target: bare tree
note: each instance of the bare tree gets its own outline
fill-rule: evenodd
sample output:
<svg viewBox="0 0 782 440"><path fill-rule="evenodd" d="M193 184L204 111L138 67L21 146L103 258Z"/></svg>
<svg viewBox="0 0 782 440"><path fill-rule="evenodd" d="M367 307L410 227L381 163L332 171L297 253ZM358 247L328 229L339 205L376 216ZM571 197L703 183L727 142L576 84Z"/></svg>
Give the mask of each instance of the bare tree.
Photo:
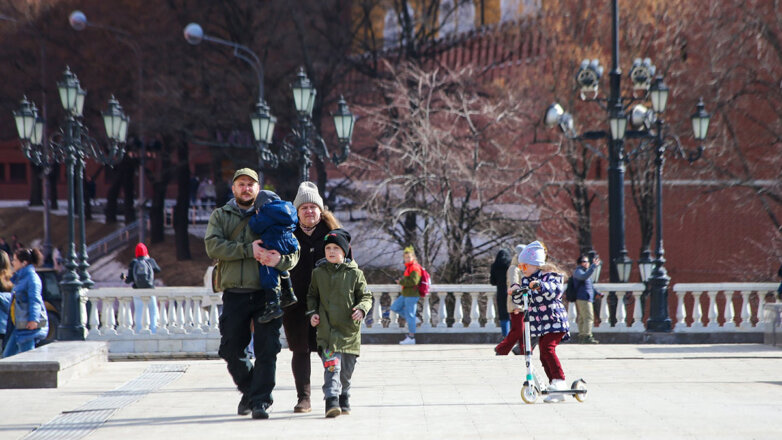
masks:
<svg viewBox="0 0 782 440"><path fill-rule="evenodd" d="M422 262L427 265L443 257L445 264L437 273L443 282L464 282L472 276L474 261L491 253L499 244L531 238L537 214L522 190L523 186L535 187L535 172L546 167L557 152L554 148L534 164L528 162L524 132L522 128L523 104L504 95L494 96L474 80L474 72L469 68L454 72L443 70L424 71L411 63L398 67L387 66L393 78L379 83L380 92L389 98L389 105L364 109L374 132L380 133L376 155L355 159L352 164L376 177L366 197L366 205L374 222L401 247L412 244L421 251ZM408 223L408 213L415 213L416 223Z"/></svg>

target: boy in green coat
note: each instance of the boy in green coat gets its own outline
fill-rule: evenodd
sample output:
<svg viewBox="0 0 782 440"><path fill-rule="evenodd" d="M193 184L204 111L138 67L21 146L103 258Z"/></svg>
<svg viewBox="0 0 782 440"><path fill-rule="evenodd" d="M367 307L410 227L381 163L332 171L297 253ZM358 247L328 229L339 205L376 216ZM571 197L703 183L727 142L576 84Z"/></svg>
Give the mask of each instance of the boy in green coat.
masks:
<svg viewBox="0 0 782 440"><path fill-rule="evenodd" d="M361 323L372 305L371 293L366 290L367 285L364 275L355 262L345 257L350 249L350 234L342 229L334 229L325 236L325 258L319 261L312 273L312 278L307 297L307 314L313 327L317 327L317 340L318 350L325 367L323 390L326 402L326 418L350 413L349 394L351 379L360 350L360 335Z"/></svg>

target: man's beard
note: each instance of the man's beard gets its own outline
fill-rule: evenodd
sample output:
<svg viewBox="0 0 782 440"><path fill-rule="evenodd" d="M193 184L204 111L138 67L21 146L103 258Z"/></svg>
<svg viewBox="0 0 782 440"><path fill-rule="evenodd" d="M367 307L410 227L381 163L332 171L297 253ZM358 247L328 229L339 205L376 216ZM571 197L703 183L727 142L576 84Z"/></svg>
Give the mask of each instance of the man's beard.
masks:
<svg viewBox="0 0 782 440"><path fill-rule="evenodd" d="M253 206L255 199L251 199L247 202L246 203L242 201L238 198L236 198L236 202L238 206L244 209L247 209Z"/></svg>

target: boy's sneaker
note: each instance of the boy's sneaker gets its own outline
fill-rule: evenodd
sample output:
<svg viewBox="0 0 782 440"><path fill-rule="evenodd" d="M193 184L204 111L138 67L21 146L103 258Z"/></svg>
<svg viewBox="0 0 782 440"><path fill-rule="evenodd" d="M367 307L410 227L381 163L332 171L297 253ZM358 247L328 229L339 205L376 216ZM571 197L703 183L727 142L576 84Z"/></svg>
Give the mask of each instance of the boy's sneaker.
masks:
<svg viewBox="0 0 782 440"><path fill-rule="evenodd" d="M414 336L412 339L409 335L407 336L406 336L404 340L400 341L399 345L415 345L415 340Z"/></svg>
<svg viewBox="0 0 782 440"><path fill-rule="evenodd" d="M271 405L267 402L263 402L253 407L252 412L252 419L269 419L269 411L268 409Z"/></svg>
<svg viewBox="0 0 782 440"><path fill-rule="evenodd" d="M247 415L251 413L251 404L250 397L243 393L237 408L237 414L241 416Z"/></svg>
<svg viewBox="0 0 782 440"><path fill-rule="evenodd" d="M522 353L522 349L520 345L517 345L513 347L511 351L512 351L514 355L521 355Z"/></svg>
<svg viewBox="0 0 782 440"><path fill-rule="evenodd" d="M330 397L326 399L325 412L325 418L333 418L339 416L341 413L341 411L338 397Z"/></svg>
<svg viewBox="0 0 782 440"><path fill-rule="evenodd" d="M568 389L566 384L564 380L559 379L555 379L551 381L551 384L547 387L547 391L563 391ZM560 393L548 395L543 401L549 403L554 403L563 402L565 399L565 395Z"/></svg>
<svg viewBox="0 0 782 440"><path fill-rule="evenodd" d="M339 405L341 412L341 414L345 415L349 415L351 410L349 402L349 396L345 394L341 394L339 397Z"/></svg>
<svg viewBox="0 0 782 440"><path fill-rule="evenodd" d="M268 303L266 307L266 311L262 315L257 318L257 321L262 324L267 323L275 319L279 318L283 316L283 312L279 304L275 303Z"/></svg>

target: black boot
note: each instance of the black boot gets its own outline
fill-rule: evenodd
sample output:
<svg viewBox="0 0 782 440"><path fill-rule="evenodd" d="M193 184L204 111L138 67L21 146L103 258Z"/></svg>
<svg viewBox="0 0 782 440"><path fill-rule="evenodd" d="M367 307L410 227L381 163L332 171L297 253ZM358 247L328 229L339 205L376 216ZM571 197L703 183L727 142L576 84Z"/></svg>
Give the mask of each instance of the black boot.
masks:
<svg viewBox="0 0 782 440"><path fill-rule="evenodd" d="M292 285L289 274L287 271L281 273L280 278L280 283L281 293L280 304L282 308L286 308L295 304L298 302L297 298L293 292Z"/></svg>
<svg viewBox="0 0 782 440"><path fill-rule="evenodd" d="M265 324L284 315L280 307L280 293L278 289L265 289L267 302L265 310L263 314L257 318L258 323Z"/></svg>
<svg viewBox="0 0 782 440"><path fill-rule="evenodd" d="M349 415L350 414L350 410L349 397L347 394L341 394L339 397L339 404L341 412L341 414L345 415Z"/></svg>
<svg viewBox="0 0 782 440"><path fill-rule="evenodd" d="M341 411L338 397L331 397L326 398L325 413L326 418L333 418L339 416L341 413Z"/></svg>

